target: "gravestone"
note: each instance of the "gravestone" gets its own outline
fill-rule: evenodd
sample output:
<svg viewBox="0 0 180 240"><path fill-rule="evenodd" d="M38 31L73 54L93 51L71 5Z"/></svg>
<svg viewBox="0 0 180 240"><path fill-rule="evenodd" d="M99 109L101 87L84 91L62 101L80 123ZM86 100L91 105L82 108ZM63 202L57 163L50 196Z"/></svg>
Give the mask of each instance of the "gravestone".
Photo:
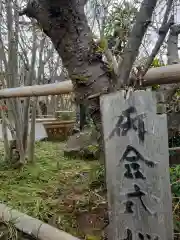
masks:
<svg viewBox="0 0 180 240"><path fill-rule="evenodd" d="M127 99L125 96L125 91L114 93L102 96L100 100L103 126L105 147L106 169L106 174L108 194L109 212L110 223L109 226L109 239L114 240L173 240L172 202L170 186L169 167L168 137L167 130L167 120L165 114L159 115L156 114L156 103L151 91L138 91L132 92Z"/></svg>

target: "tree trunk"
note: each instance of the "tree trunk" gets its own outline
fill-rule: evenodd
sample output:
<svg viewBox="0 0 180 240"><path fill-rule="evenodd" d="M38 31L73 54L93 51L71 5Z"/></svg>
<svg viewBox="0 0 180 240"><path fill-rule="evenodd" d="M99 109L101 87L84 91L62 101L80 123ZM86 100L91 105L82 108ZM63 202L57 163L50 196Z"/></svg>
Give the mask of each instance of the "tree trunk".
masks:
<svg viewBox="0 0 180 240"><path fill-rule="evenodd" d="M34 156L35 140L35 131L36 115L36 110L38 99L38 97L36 97L33 102L32 105L31 120L31 125L29 137L28 155L28 161L30 162L34 162Z"/></svg>
<svg viewBox="0 0 180 240"><path fill-rule="evenodd" d="M80 104L80 130L82 131L86 123L86 106L84 104Z"/></svg>
<svg viewBox="0 0 180 240"><path fill-rule="evenodd" d="M92 33L88 25L84 10L85 0L69 0L65 1L53 0L55 1L43 0L39 1L31 0L28 4L26 9L20 13L21 15L25 14L29 17L35 18L38 22L46 35L50 37L57 51L61 57L63 62L63 66L68 70L69 76L73 84L77 102L79 105L82 100L84 104L88 105L91 117L96 125L98 131L101 132L101 120L99 103L99 99L95 98L91 100L87 100L88 97L97 93L112 91L109 77L104 68L104 64L102 60L102 53L98 51L97 45L93 42Z"/></svg>
<svg viewBox="0 0 180 240"><path fill-rule="evenodd" d="M176 64L179 62L178 45L178 37L180 33L180 24L175 24L171 26L169 35L168 39L167 52L168 61L168 65ZM176 106L179 105L178 100L174 105L173 97L179 87L179 84L173 84L162 86L161 85L161 89L163 89L165 101L170 105L170 110L172 105ZM175 133L179 132L179 111L177 112L175 111L175 107L174 107L172 112L169 112L167 116L168 118L168 123L169 135L173 133Z"/></svg>
<svg viewBox="0 0 180 240"><path fill-rule="evenodd" d="M169 35L168 39L167 52L168 61L168 65L175 64L179 63L178 46L178 37L180 33L180 26L179 24L175 25L175 24L171 26Z"/></svg>
<svg viewBox="0 0 180 240"><path fill-rule="evenodd" d="M18 76L18 56L19 22L19 17L17 7L17 1L13 2L9 0L5 2L7 14L6 16L7 18L8 42L8 54L6 58L5 50L3 50L4 52L3 56L3 60L5 68L5 72L6 82L8 87L14 87L18 86L19 81ZM20 108L20 103L21 102L16 99L11 99L7 101L8 111L8 119L4 118L4 120L6 119L6 124L10 129L12 135L13 141L12 141L14 146L17 147L15 157L14 155L15 151L14 153L11 142L9 145L10 146L9 153L10 158L9 161L12 161L11 157L21 163L25 163L25 156L22 141L22 123L23 125L22 118ZM6 149L8 145L6 143ZM15 126L15 130L14 132L14 128ZM3 46L3 41L2 44Z"/></svg>
<svg viewBox="0 0 180 240"><path fill-rule="evenodd" d="M56 103L55 105L56 101L56 96L51 96L50 100L49 98L48 100L48 96L46 101L47 109L47 115L52 115L53 116L55 112L56 109L55 108Z"/></svg>
<svg viewBox="0 0 180 240"><path fill-rule="evenodd" d="M8 162L10 158L9 153L9 144L7 130L7 125L5 120L5 116L3 111L1 111L2 123L2 132L4 144L4 150L5 152L4 159L7 163Z"/></svg>
<svg viewBox="0 0 180 240"><path fill-rule="evenodd" d="M179 24L175 24L171 26L168 38L167 47L167 53L168 65L176 64L179 62L178 49L178 37L180 33L180 26ZM159 91L162 91L164 94L164 101L169 104L172 100L172 98L179 86L179 84L167 84L165 85L161 85Z"/></svg>

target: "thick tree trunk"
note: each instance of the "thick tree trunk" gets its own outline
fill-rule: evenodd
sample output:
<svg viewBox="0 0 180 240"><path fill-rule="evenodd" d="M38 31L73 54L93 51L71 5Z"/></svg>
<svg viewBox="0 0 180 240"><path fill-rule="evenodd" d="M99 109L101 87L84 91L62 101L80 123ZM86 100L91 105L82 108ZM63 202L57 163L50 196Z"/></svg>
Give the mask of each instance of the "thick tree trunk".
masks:
<svg viewBox="0 0 180 240"><path fill-rule="evenodd" d="M51 39L57 51L62 59L64 67L68 70L69 76L72 80L76 97L77 104L82 103L88 105L91 116L97 127L98 131L101 131L101 123L99 103L99 99L87 100L88 96L98 93L106 92L110 90L110 83L109 78L104 69L104 65L102 60L102 53L98 52L96 44L93 42L92 33L88 25L84 10L85 0L52 0L54 1L46 0L30 0L27 7L21 14L25 14L29 17L35 18L38 22L43 30Z"/></svg>

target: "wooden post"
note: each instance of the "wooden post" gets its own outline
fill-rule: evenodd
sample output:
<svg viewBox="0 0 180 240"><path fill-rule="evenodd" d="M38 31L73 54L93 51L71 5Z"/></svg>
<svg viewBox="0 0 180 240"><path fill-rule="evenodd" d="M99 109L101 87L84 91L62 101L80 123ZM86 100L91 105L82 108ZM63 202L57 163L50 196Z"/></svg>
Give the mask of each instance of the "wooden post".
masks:
<svg viewBox="0 0 180 240"><path fill-rule="evenodd" d="M131 93L127 100L124 96L124 91L114 93L102 96L100 100L105 144L106 172L108 195L110 223L110 239L115 240L173 240L173 234L172 207L172 202L170 186L169 169L168 135L167 132L167 120L165 114L161 115L156 115L156 103L151 91L136 91Z"/></svg>

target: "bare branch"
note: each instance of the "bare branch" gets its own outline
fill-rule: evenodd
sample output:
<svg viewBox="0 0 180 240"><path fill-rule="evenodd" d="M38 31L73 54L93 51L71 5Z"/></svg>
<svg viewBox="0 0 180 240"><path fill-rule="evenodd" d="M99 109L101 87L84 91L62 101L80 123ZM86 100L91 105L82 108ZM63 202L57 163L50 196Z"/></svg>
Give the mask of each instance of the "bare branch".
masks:
<svg viewBox="0 0 180 240"><path fill-rule="evenodd" d="M145 68L143 72L143 74L145 74L151 65L153 61L153 60L159 51L161 46L162 46L163 43L168 31L169 31L170 26L173 24L172 19L173 21L172 16L167 23L165 25L161 26L160 30L159 31L159 37L152 52L147 61Z"/></svg>
<svg viewBox="0 0 180 240"><path fill-rule="evenodd" d="M119 71L120 75L119 76L119 80L117 84L118 87L121 87L122 83L126 83L128 80L132 67L133 64L138 54L139 48L141 44L143 38L149 24L150 24L152 15L157 2L157 0L143 0L140 10L137 15L135 25L134 25L129 37L127 45L124 51L122 63L121 63Z"/></svg>
<svg viewBox="0 0 180 240"><path fill-rule="evenodd" d="M143 74L145 74L151 65L155 56L156 56L159 51L161 46L163 43L168 32L170 27L171 27L174 22L174 19L173 14L170 18L168 22L168 18L172 7L173 1L174 0L168 0L166 9L163 20L162 24L159 30L159 36L154 48L152 51L152 52L147 61Z"/></svg>

